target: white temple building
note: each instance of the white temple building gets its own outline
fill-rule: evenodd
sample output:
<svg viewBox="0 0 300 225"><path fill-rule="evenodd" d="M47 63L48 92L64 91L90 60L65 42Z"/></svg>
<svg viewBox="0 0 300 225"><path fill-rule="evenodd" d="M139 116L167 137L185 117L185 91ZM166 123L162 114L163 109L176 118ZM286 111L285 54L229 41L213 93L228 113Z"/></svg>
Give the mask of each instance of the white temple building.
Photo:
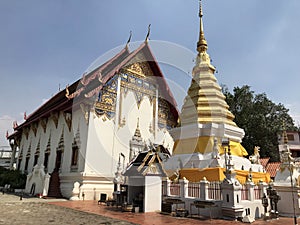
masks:
<svg viewBox="0 0 300 225"><path fill-rule="evenodd" d="M23 172L28 174L26 186L27 193L58 197L76 198L99 199L99 193L106 193L111 197L113 190L113 181L119 156L123 157L123 167L149 143L164 145L172 153L173 140L168 131L177 124L178 116L175 101L160 69L150 49L147 38L138 48L131 52L129 51L128 44L115 56L58 93L26 118L23 123L15 127L14 132L8 138L13 144L13 156L19 148L19 156L12 161L17 161L17 168ZM139 137L133 136L138 128L140 133Z"/></svg>

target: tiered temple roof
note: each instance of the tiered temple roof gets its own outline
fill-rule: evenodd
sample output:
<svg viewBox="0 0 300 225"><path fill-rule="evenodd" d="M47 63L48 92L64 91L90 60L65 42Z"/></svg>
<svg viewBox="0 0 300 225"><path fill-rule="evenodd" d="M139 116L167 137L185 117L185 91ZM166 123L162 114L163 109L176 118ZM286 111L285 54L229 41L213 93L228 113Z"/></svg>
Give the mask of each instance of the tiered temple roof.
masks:
<svg viewBox="0 0 300 225"><path fill-rule="evenodd" d="M129 51L128 44L117 54L106 62L87 74L84 74L82 78L78 80L71 85L60 91L26 118L24 122L14 128L15 132L8 137L9 140L16 136L20 135L23 128L28 127L35 122L39 122L40 119L49 117L54 113L62 111L71 113L74 107L78 107L83 102L88 103L90 99L93 103L93 98L101 91L105 83L113 77L114 75L119 73L122 69L140 61L142 54L142 62L146 62L156 78L156 82L159 88L160 95L164 100L168 101L172 112L176 115L178 115L176 107L177 105L168 85L156 60L149 46L148 39L136 49L131 52Z"/></svg>

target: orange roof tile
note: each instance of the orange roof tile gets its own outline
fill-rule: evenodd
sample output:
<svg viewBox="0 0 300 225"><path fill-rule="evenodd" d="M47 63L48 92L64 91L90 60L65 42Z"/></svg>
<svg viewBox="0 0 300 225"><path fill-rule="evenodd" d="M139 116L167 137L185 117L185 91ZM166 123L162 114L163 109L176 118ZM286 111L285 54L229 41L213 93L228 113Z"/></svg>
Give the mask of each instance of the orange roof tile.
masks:
<svg viewBox="0 0 300 225"><path fill-rule="evenodd" d="M260 163L265 169L269 161L270 157L266 158L260 158Z"/></svg>
<svg viewBox="0 0 300 225"><path fill-rule="evenodd" d="M266 172L268 172L273 179L276 175L276 174L280 167L281 162L270 162L272 163L268 163L266 167Z"/></svg>

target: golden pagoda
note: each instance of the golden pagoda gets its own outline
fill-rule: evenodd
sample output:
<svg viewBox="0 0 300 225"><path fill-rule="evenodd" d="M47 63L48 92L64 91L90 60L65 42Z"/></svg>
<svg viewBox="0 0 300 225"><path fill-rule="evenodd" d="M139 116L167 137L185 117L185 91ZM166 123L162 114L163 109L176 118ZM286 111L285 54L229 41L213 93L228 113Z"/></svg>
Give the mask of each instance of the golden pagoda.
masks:
<svg viewBox="0 0 300 225"><path fill-rule="evenodd" d="M242 156L246 156L247 153L240 143L244 135L243 129L239 128L234 121L234 115L229 111L229 107L227 103L215 76L215 68L211 63L210 57L207 52L208 46L205 38L203 26L203 15L201 1L200 4L199 14L200 22L200 26L199 39L197 43L197 53L196 63L193 69L193 77L184 102L180 118L180 126L172 132L173 137L175 140L173 154L191 154L197 152L204 154L213 152L214 139L217 139L217 143L220 155L224 152L221 146L222 139L226 138L230 140L229 144L233 155Z"/></svg>
<svg viewBox="0 0 300 225"><path fill-rule="evenodd" d="M233 122L234 116L228 109L229 107L225 100L225 97L221 91L221 87L218 85L217 80L214 74L216 68L210 63L211 61L209 55L207 52L207 42L204 35L202 16L203 18L202 8L200 4L199 18L200 16L200 28L199 39L197 45L197 50L198 52L196 60L196 64L193 69L193 76L192 80L191 85L188 90L188 94L185 99L182 109L181 118L181 123L182 125L198 123L223 123L231 125L236 127L236 124Z"/></svg>
<svg viewBox="0 0 300 225"><path fill-rule="evenodd" d="M180 117L180 126L172 130L171 134L174 140L173 155L164 163L164 167L169 175L171 179L177 178L181 179L185 178L193 182L197 182L205 178L209 181L222 181L225 177L224 171L234 171L239 182L244 183L249 179L255 183L261 180L267 182L270 180L270 176L263 172L263 167L259 163L253 163L248 159L243 156L249 155L241 144L244 134L244 130L238 127L234 121L234 116L231 112L215 76L215 68L211 63L210 57L207 52L208 46L204 35L202 6L200 0L199 18L200 16L200 26L199 39L197 43L197 53L196 63L193 69L193 75L192 80L182 107L182 111Z"/></svg>

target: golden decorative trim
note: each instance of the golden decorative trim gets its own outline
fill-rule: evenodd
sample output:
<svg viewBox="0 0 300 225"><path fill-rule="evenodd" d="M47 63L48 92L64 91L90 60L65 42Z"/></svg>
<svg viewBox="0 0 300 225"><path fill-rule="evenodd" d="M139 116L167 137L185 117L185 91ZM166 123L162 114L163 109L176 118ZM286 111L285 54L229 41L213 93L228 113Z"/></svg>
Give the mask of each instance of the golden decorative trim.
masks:
<svg viewBox="0 0 300 225"><path fill-rule="evenodd" d="M115 107L111 105L108 105L102 102L96 102L95 105L96 108L104 111L110 111L115 112ZM113 101L112 98L111 100Z"/></svg>
<svg viewBox="0 0 300 225"><path fill-rule="evenodd" d="M126 120L124 116L121 121L119 123L119 127L121 128L125 126L126 124Z"/></svg>
<svg viewBox="0 0 300 225"><path fill-rule="evenodd" d="M120 128L124 127L126 122L126 120L124 116L122 119L122 110L123 100L124 88L120 87L122 86L120 84L119 100L119 107L118 105L119 111L118 126Z"/></svg>
<svg viewBox="0 0 300 225"><path fill-rule="evenodd" d="M172 113L171 113L169 104L166 100L159 98L158 101L158 124L163 126L167 126L174 127L177 125L177 121L175 121L175 120Z"/></svg>
<svg viewBox="0 0 300 225"><path fill-rule="evenodd" d="M71 131L72 123L72 115L73 114L69 113L64 112L63 114L65 119L65 121L69 130L70 131Z"/></svg>
<svg viewBox="0 0 300 225"><path fill-rule="evenodd" d="M128 66L126 66L123 70L128 73L134 75L136 75L143 78L148 77L154 76L154 75L150 67L148 62L147 62L145 58L141 58L141 57L140 58L134 60L138 62L135 62L133 63Z"/></svg>
<svg viewBox="0 0 300 225"><path fill-rule="evenodd" d="M154 133L154 130L152 126L152 122L150 122L149 127L149 131L150 133Z"/></svg>
<svg viewBox="0 0 300 225"><path fill-rule="evenodd" d="M102 117L103 122L104 122L108 119L106 114L105 113Z"/></svg>
<svg viewBox="0 0 300 225"><path fill-rule="evenodd" d="M123 81L121 81L121 85L122 87L130 89L144 94L148 95L152 97L155 95L155 90L152 90L146 89L142 87L137 86L135 83L130 83ZM126 95L128 91L127 89L126 93Z"/></svg>
<svg viewBox="0 0 300 225"><path fill-rule="evenodd" d="M87 125L89 122L89 109L90 109L89 105L87 105L83 103L82 104L81 102L80 107L84 116L84 118L86 122Z"/></svg>
<svg viewBox="0 0 300 225"><path fill-rule="evenodd" d="M66 91L66 92L65 94L66 98L70 99L70 97L69 88L68 90L69 86L68 84L65 89Z"/></svg>

